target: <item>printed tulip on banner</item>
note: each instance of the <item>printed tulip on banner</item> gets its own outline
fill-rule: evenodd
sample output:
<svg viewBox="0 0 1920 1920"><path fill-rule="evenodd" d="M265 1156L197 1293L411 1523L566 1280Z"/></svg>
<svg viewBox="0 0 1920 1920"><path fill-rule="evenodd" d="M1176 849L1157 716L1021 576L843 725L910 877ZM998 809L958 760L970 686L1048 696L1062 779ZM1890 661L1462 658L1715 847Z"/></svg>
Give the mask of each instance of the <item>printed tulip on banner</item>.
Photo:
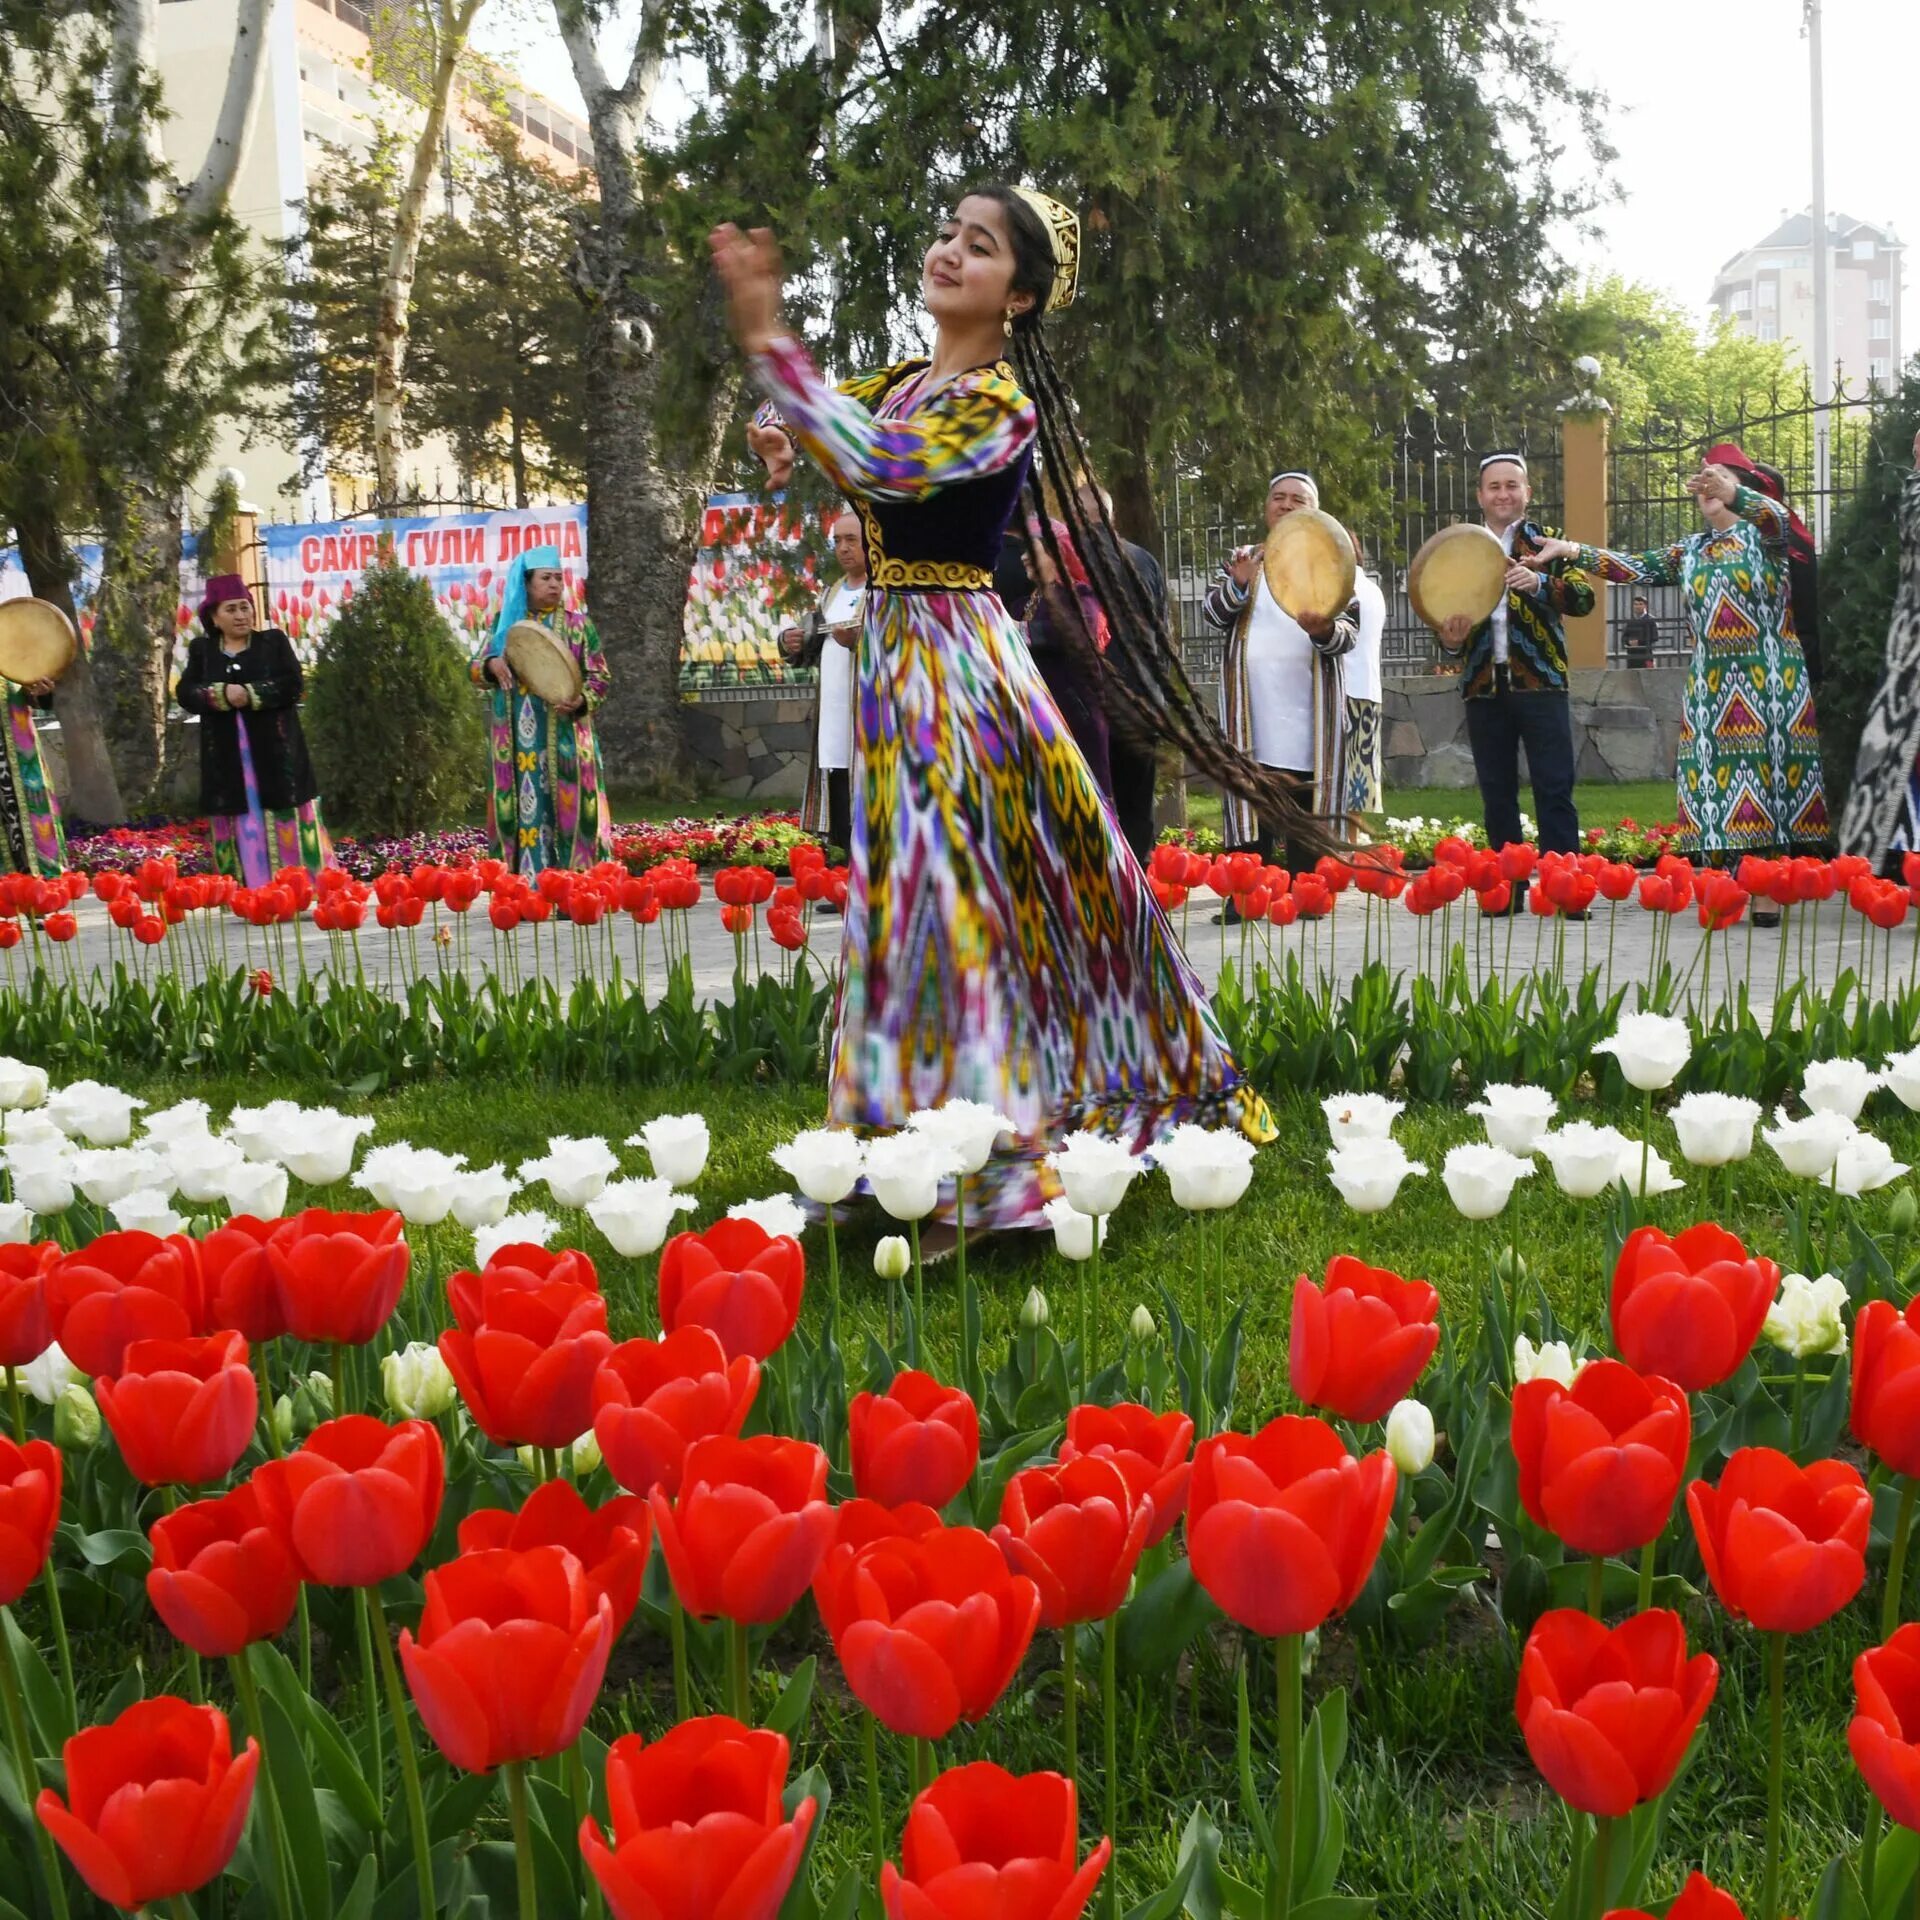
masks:
<svg viewBox="0 0 1920 1920"><path fill-rule="evenodd" d="M1077 1792L1073 1781L1053 1772L1018 1776L984 1760L946 1771L913 1801L903 1830L900 1868L888 1861L881 1870L881 1894L889 1920L1079 1920L1112 1856L1112 1839L1105 1837L1080 1861Z"/></svg>
<svg viewBox="0 0 1920 1920"><path fill-rule="evenodd" d="M254 1740L234 1756L228 1720L218 1709L164 1695L132 1704L111 1723L84 1729L64 1744L66 1797L44 1788L35 1803L35 1813L94 1894L108 1904L129 1912L195 1892L224 1872L239 1843L251 1804L261 1754Z"/></svg>
<svg viewBox="0 0 1920 1920"><path fill-rule="evenodd" d="M588 1817L578 1830L581 1851L614 1920L694 1920L694 1916L725 1916L727 1920L775 1920L801 1866L818 1803L809 1795L787 1816L782 1808L790 1746L784 1736L722 1716L686 1720L651 1744L635 1733L618 1738L608 1751L605 1777L612 1841L595 1818Z"/></svg>
<svg viewBox="0 0 1920 1920"><path fill-rule="evenodd" d="M750 1220L723 1220L702 1233L683 1232L670 1239L661 1253L659 1276L659 1309L662 1328L670 1333L688 1325L704 1326L716 1334L730 1357L744 1355L763 1362L786 1341L798 1319L804 1290L804 1254L795 1239L771 1236Z"/></svg>
<svg viewBox="0 0 1920 1920"><path fill-rule="evenodd" d="M0 1606L13 1605L40 1575L48 1555L60 1517L63 1465L60 1450L48 1441L30 1440L23 1444L0 1436Z"/></svg>
<svg viewBox="0 0 1920 1920"><path fill-rule="evenodd" d="M538 1547L562 1547L580 1563L590 1596L606 1596L612 1608L612 1634L616 1639L625 1629L639 1601L651 1540L651 1514L645 1498L627 1493L593 1509L570 1482L556 1479L535 1488L517 1512L481 1508L460 1521L456 1539L463 1555L502 1548L523 1553Z"/></svg>
<svg viewBox="0 0 1920 1920"><path fill-rule="evenodd" d="M367 1415L350 1415L319 1425L297 1453L262 1464L251 1477L265 1520L290 1542L304 1578L320 1585L354 1588L377 1585L411 1567L430 1540L444 1492L445 1452L437 1429L423 1421L409 1421L390 1427Z"/></svg>
<svg viewBox="0 0 1920 1920"><path fill-rule="evenodd" d="M1640 1613L1610 1629L1584 1612L1561 1608L1542 1615L1525 1644L1516 1696L1516 1713L1529 1754L1551 1789L1573 1808L1600 1817L1620 1817L1664 1792L1673 1779L1717 1689L1718 1663L1704 1652L1689 1659L1681 1616L1663 1609Z"/></svg>
<svg viewBox="0 0 1920 1920"><path fill-rule="evenodd" d="M1055 1465L1033 1467L1016 1474L1008 1484L993 1535L1012 1567L1033 1579L1041 1592L1043 1624L1052 1629L1109 1618L1122 1605L1154 1518L1151 1500L1135 1501L1124 1476L1113 1462L1085 1456Z"/></svg>
<svg viewBox="0 0 1920 1920"><path fill-rule="evenodd" d="M851 1468L857 1493L887 1506L915 1500L937 1508L945 1506L967 1484L979 1459L979 1417L972 1399L961 1389L948 1387L924 1372L908 1369L896 1375L884 1394L862 1393L854 1397L849 1412Z"/></svg>
<svg viewBox="0 0 1920 1920"><path fill-rule="evenodd" d="M1193 1420L1178 1408L1161 1414L1135 1402L1111 1405L1083 1404L1070 1409L1059 1457L1063 1464L1082 1457L1107 1460L1119 1470L1136 1505L1150 1499L1154 1515L1146 1535L1146 1547L1158 1546L1185 1513L1195 1427Z"/></svg>
<svg viewBox="0 0 1920 1920"><path fill-rule="evenodd" d="M1657 1376L1643 1376L1620 1362L1599 1359L1582 1368L1569 1386L1542 1376L1515 1385L1510 1431L1523 1507L1531 1519L1579 1552L1606 1557L1644 1546L1665 1532L1685 1472L1691 1429L1689 1402L1674 1384Z"/></svg>
<svg viewBox="0 0 1920 1920"><path fill-rule="evenodd" d="M470 1289L452 1295L459 1324L440 1336L439 1347L474 1421L497 1446L568 1447L592 1425L592 1396L595 1378L614 1345L606 1330L606 1301L597 1291L559 1281L525 1289L489 1274L481 1276L477 1318Z"/></svg>
<svg viewBox="0 0 1920 1920"><path fill-rule="evenodd" d="M814 1583L815 1598L850 1688L881 1725L906 1738L944 1738L963 1719L976 1723L992 1709L1021 1665L1041 1615L1040 1591L1029 1577L1011 1571L998 1546L975 1528L936 1528L832 1547Z"/></svg>
<svg viewBox="0 0 1920 1920"><path fill-rule="evenodd" d="M616 1346L603 1362L592 1390L593 1430L609 1472L621 1486L643 1497L658 1487L670 1500L678 1491L686 1452L697 1440L737 1436L753 1404L762 1371L759 1362L744 1354L730 1361L717 1335L702 1325L686 1325L658 1340L635 1339Z"/></svg>
<svg viewBox="0 0 1920 1920"><path fill-rule="evenodd" d="M181 1339L200 1331L204 1307L202 1271L195 1243L178 1236L163 1240L152 1234L126 1231L99 1236L80 1251L65 1255L47 1270L45 1285L53 1335L75 1367L89 1375L118 1373L128 1344L141 1339Z"/></svg>
<svg viewBox="0 0 1920 1920"><path fill-rule="evenodd" d="M1779 1286L1780 1270L1772 1260L1748 1255L1740 1240L1714 1223L1702 1222L1672 1238L1653 1225L1636 1228L1622 1247L1612 1285L1611 1320L1615 1344L1624 1358L1639 1371L1669 1378L1687 1392L1719 1386L1737 1370L1754 1345Z"/></svg>
<svg viewBox="0 0 1920 1920"><path fill-rule="evenodd" d="M504 1764L551 1757L574 1744L597 1697L615 1635L612 1602L591 1587L578 1560L562 1547L548 1545L521 1551L505 1548L466 1552L425 1574L425 1601L418 1636L403 1628L398 1651L410 1691L427 1731L451 1763L469 1772L490 1772Z"/></svg>
<svg viewBox="0 0 1920 1920"><path fill-rule="evenodd" d="M258 1388L249 1363L247 1342L236 1332L224 1332L197 1339L148 1339L128 1344L119 1373L97 1379L94 1390L102 1416L115 1438L129 1471L147 1486L199 1486L221 1481L244 1454L253 1436L258 1410Z"/></svg>
<svg viewBox="0 0 1920 1920"><path fill-rule="evenodd" d="M149 1602L173 1636L206 1659L234 1656L254 1641L275 1639L285 1629L295 1611L300 1575L288 1542L267 1519L253 1486L245 1484L224 1495L186 1504L154 1521L151 1532L152 1565L145 1578Z"/></svg>
<svg viewBox="0 0 1920 1920"><path fill-rule="evenodd" d="M1437 1349L1439 1297L1432 1285L1369 1266L1350 1255L1337 1255L1328 1263L1322 1287L1301 1274L1294 1285L1288 1372L1293 1391L1301 1401L1358 1424L1380 1419L1410 1390Z"/></svg>
<svg viewBox="0 0 1920 1920"><path fill-rule="evenodd" d="M1754 1447L1739 1449L1726 1462L1718 1486L1696 1479L1688 1489L1688 1509L1706 1572L1720 1600L1734 1616L1770 1633L1805 1633L1824 1623L1852 1600L1865 1582L1865 1554L1872 1521L1872 1500L1858 1471L1847 1463L1828 1459L1803 1468L1774 1448Z"/></svg>

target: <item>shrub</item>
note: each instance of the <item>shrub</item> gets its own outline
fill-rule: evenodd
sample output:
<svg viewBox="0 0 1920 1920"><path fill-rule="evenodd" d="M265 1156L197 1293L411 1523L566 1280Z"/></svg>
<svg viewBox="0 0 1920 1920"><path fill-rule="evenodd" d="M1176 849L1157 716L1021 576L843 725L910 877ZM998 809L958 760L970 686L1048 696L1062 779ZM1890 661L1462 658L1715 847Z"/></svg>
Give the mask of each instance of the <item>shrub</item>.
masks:
<svg viewBox="0 0 1920 1920"><path fill-rule="evenodd" d="M438 609L429 581L395 564L379 563L368 569L331 624L308 678L305 725L329 815L368 834L410 834L469 818L482 800L487 774L484 704L470 682L464 653Z"/></svg>

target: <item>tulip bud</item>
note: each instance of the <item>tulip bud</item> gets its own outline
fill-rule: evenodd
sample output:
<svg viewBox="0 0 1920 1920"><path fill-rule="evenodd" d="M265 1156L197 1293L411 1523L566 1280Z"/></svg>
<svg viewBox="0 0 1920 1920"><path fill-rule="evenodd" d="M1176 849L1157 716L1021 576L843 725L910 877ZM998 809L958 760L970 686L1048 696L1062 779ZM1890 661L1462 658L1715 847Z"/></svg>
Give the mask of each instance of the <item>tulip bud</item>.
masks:
<svg viewBox="0 0 1920 1920"><path fill-rule="evenodd" d="M293 1416L297 1432L303 1437L317 1427L333 1417L335 1412L332 1379L325 1371L313 1371L303 1379L296 1378L293 1391Z"/></svg>
<svg viewBox="0 0 1920 1920"><path fill-rule="evenodd" d="M1569 1389L1579 1369L1567 1342L1547 1341L1537 1349L1527 1335L1520 1334L1515 1339L1513 1356L1515 1384L1522 1384L1537 1378L1550 1379Z"/></svg>
<svg viewBox="0 0 1920 1920"><path fill-rule="evenodd" d="M55 1442L63 1451L88 1451L98 1443L102 1428L102 1417L87 1387L75 1382L64 1388L54 1406L53 1431Z"/></svg>
<svg viewBox="0 0 1920 1920"><path fill-rule="evenodd" d="M1509 1289L1525 1285L1528 1277L1528 1270L1524 1257L1519 1255L1516 1249L1510 1246L1500 1250L1495 1258L1494 1271L1502 1286Z"/></svg>
<svg viewBox="0 0 1920 1920"><path fill-rule="evenodd" d="M1920 1213L1920 1203L1910 1187L1902 1187L1896 1194L1888 1208L1887 1218L1890 1231L1899 1236L1904 1236L1912 1232Z"/></svg>
<svg viewBox="0 0 1920 1920"><path fill-rule="evenodd" d="M1408 1398L1397 1402L1388 1415L1385 1428L1385 1448L1398 1471L1408 1477L1418 1476L1432 1463L1435 1451L1435 1425L1431 1411L1417 1399Z"/></svg>
<svg viewBox="0 0 1920 1920"><path fill-rule="evenodd" d="M885 1281L892 1282L904 1278L911 1269L911 1252L907 1238L899 1235L888 1235L879 1240L875 1246L873 1259L876 1276Z"/></svg>
<svg viewBox="0 0 1920 1920"><path fill-rule="evenodd" d="M272 1430L278 1445L283 1451L291 1447L293 1439L293 1416L291 1399L285 1393L275 1400L271 1415Z"/></svg>
<svg viewBox="0 0 1920 1920"><path fill-rule="evenodd" d="M457 1389L451 1373L436 1346L417 1341L384 1357L381 1364L384 1393L389 1410L400 1418L433 1420L450 1409L457 1399Z"/></svg>
<svg viewBox="0 0 1920 1920"><path fill-rule="evenodd" d="M1035 1331L1047 1326L1050 1319L1050 1309L1044 1293L1036 1286L1030 1289L1020 1313L1020 1325L1024 1330Z"/></svg>
<svg viewBox="0 0 1920 1920"><path fill-rule="evenodd" d="M1136 1343L1144 1344L1154 1339L1156 1332L1156 1324L1150 1311L1143 1303L1134 1308L1129 1324L1129 1336Z"/></svg>
<svg viewBox="0 0 1920 1920"><path fill-rule="evenodd" d="M572 1450L573 1475L576 1480L582 1480L602 1465L602 1452L594 1434L590 1428L573 1443ZM530 1445L523 1445L516 1449L517 1456L523 1468L530 1474L538 1473L537 1449Z"/></svg>

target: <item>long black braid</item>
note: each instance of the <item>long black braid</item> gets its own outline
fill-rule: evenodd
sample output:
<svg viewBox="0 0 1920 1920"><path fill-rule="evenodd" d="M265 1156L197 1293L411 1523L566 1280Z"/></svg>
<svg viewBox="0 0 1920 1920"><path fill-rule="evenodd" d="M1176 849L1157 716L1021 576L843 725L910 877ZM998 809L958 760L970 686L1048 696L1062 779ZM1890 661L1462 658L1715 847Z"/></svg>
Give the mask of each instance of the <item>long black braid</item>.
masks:
<svg viewBox="0 0 1920 1920"><path fill-rule="evenodd" d="M1035 294L1034 307L1013 319L1009 358L1035 410L1039 460L1028 481L1029 517L1063 582L1070 576L1055 533L1056 508L1115 636L1130 635L1146 644L1118 644L1096 653L1078 621L1065 622L1070 640L1097 674L1110 724L1142 748L1171 743L1206 777L1239 796L1285 841L1326 853L1342 850L1328 820L1302 807L1289 781L1230 743L1186 676L1177 641L1092 485L1093 467L1077 424L1074 406L1047 343L1041 317L1054 275L1050 237L1028 203L1012 188L996 183L970 188L967 193L993 199L1005 211L1015 252L1014 289Z"/></svg>

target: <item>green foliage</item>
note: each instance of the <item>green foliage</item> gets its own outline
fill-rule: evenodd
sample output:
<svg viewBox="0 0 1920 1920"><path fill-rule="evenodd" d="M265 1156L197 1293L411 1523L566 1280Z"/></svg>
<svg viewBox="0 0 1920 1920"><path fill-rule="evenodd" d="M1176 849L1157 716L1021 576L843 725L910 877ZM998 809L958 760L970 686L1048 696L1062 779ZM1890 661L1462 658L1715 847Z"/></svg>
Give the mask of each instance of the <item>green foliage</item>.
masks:
<svg viewBox="0 0 1920 1920"><path fill-rule="evenodd" d="M1920 428L1920 362L1909 369L1896 400L1880 412L1860 468L1858 488L1832 527L1819 572L1825 678L1817 696L1828 804L1836 819L1842 810L1864 721L1883 668L1900 562L1896 525L1899 496L1906 475L1912 470L1914 433Z"/></svg>
<svg viewBox="0 0 1920 1920"><path fill-rule="evenodd" d="M464 656L437 607L429 580L391 561L370 567L330 627L308 685L304 725L330 813L367 831L400 834L438 826L468 816L483 785L486 753L481 703L471 684Z"/></svg>

